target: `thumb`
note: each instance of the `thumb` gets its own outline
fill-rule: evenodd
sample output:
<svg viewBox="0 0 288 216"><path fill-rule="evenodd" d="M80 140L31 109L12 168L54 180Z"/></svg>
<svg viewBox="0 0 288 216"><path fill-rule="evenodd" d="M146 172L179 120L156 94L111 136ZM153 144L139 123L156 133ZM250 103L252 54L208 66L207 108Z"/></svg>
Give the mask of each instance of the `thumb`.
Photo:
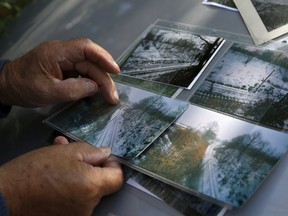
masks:
<svg viewBox="0 0 288 216"><path fill-rule="evenodd" d="M77 147L78 152L77 156L79 161L89 164L93 166L99 166L105 163L105 162L109 157L111 154L111 150L109 147L105 147L97 148L89 144L85 143L81 143L77 142L79 143L72 143L72 146L73 144L76 149ZM79 146L81 146L81 150L79 152Z"/></svg>
<svg viewBox="0 0 288 216"><path fill-rule="evenodd" d="M58 99L58 101L73 101L86 97L91 96L97 92L98 91L98 87L96 83L92 80L87 78L67 78L69 79L62 80L58 80L55 86L54 85L56 96Z"/></svg>

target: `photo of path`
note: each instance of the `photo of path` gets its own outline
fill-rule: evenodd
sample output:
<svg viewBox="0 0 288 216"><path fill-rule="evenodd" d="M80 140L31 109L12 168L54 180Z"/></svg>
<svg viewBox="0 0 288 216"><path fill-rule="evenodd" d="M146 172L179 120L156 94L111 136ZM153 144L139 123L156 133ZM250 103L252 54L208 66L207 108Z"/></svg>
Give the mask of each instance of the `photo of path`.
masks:
<svg viewBox="0 0 288 216"><path fill-rule="evenodd" d="M138 166L159 178L174 186L181 188L193 194L203 195L207 201L207 197L223 204L238 207L245 203L254 192L261 184L288 149L288 134L269 129L249 123L193 105L190 106L173 125L134 161Z"/></svg>
<svg viewBox="0 0 288 216"><path fill-rule="evenodd" d="M248 45L234 44L227 52L221 60L216 64L207 77L202 83L190 100L190 102L196 104L241 118L274 129L288 132L288 54L280 51L267 50Z"/></svg>
<svg viewBox="0 0 288 216"><path fill-rule="evenodd" d="M188 102L181 101L169 98L153 93L122 84L116 83L120 101L118 105L110 105L98 94L92 97L79 101L47 119L45 122L50 125L71 137L75 139L85 141L97 147L107 146L112 149L112 154L128 159L132 159L141 153L146 148L182 114L188 106Z"/></svg>

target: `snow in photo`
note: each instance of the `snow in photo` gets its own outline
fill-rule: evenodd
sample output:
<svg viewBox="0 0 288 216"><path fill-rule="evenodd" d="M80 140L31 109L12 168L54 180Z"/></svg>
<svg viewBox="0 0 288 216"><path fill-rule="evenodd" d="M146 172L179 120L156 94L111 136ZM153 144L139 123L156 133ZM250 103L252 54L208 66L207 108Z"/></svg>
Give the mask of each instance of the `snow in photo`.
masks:
<svg viewBox="0 0 288 216"><path fill-rule="evenodd" d="M164 83L181 87L190 88L197 79L209 62L210 58L217 52L217 48L222 44L223 40L220 38L194 34L190 32L186 32L173 29L167 29L159 27L153 27L141 41L132 49L132 53L128 56L125 62L121 66L121 74L147 80Z"/></svg>
<svg viewBox="0 0 288 216"><path fill-rule="evenodd" d="M90 98L82 100L46 120L46 123L63 132L75 139L85 141L97 147L106 146L112 148L112 154L122 157L126 159L131 159L139 154L149 145L179 117L188 106L188 102L179 101L156 94L122 84L116 83L120 99L120 103L116 105L110 105L98 94Z"/></svg>
<svg viewBox="0 0 288 216"><path fill-rule="evenodd" d="M196 92L191 98L190 102L239 117L274 129L288 132L288 54L280 51L268 50L246 45L234 44L225 55L211 71Z"/></svg>
<svg viewBox="0 0 288 216"><path fill-rule="evenodd" d="M238 207L247 201L268 175L279 160L287 151L288 147L288 134L283 133L251 124L231 117L192 105L190 105L180 118L139 157L135 162L139 166L166 180L169 183L191 193L200 194L227 205Z"/></svg>

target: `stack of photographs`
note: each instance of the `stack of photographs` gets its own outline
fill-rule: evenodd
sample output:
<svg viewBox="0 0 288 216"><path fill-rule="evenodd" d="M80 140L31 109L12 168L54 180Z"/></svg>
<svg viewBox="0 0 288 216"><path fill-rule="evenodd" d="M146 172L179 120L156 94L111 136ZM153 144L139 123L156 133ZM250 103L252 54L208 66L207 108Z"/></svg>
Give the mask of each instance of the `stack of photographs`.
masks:
<svg viewBox="0 0 288 216"><path fill-rule="evenodd" d="M181 191L219 206L231 208L243 205L261 185L288 149L288 55L280 50L262 47L257 47L252 44L228 41L213 31L201 31L188 25L173 23L166 21L158 21L146 30L118 60L123 75L112 76L117 85L121 102L115 106L109 105L98 95L77 102L53 115L43 122L76 140L85 141L95 146L110 146L114 155L118 157L120 162L138 171ZM180 99L183 92L189 92L185 100Z"/></svg>
<svg viewBox="0 0 288 216"><path fill-rule="evenodd" d="M264 43L287 33L288 33L288 0L234 0L235 3L254 41L258 45Z"/></svg>

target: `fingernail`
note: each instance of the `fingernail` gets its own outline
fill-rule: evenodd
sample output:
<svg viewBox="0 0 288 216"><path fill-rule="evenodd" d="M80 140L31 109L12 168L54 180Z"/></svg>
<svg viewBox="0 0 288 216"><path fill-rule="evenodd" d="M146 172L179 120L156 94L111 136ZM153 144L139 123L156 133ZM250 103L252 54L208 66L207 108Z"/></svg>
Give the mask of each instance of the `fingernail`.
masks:
<svg viewBox="0 0 288 216"><path fill-rule="evenodd" d="M101 147L100 149L103 154L108 157L109 155L110 157L111 152L111 148L107 147Z"/></svg>
<svg viewBox="0 0 288 216"><path fill-rule="evenodd" d="M97 90L96 86L94 82L95 81L90 80L92 81L88 80L86 80L86 85L89 92L95 92L95 88Z"/></svg>
<svg viewBox="0 0 288 216"><path fill-rule="evenodd" d="M114 61L113 64L115 65L116 69L120 71L120 69L117 63Z"/></svg>
<svg viewBox="0 0 288 216"><path fill-rule="evenodd" d="M119 101L119 96L116 89L113 93L113 96L115 100Z"/></svg>

